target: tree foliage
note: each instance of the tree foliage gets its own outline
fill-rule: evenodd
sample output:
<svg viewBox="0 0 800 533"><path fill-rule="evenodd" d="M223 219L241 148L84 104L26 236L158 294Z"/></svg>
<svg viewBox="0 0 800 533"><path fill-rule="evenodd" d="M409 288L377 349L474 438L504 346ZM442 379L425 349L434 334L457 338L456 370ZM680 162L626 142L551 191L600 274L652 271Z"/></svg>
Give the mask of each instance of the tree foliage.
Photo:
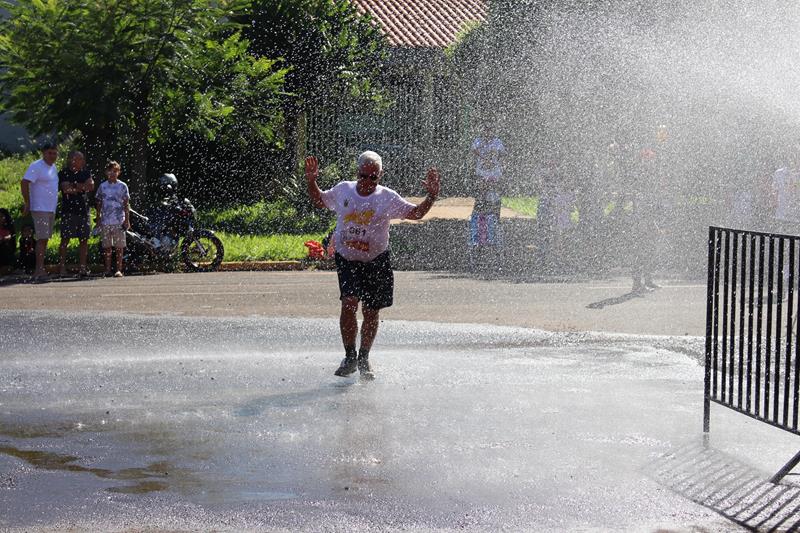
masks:
<svg viewBox="0 0 800 533"><path fill-rule="evenodd" d="M129 177L135 185L144 186L150 145L186 129L199 133L202 138L255 136L267 143L274 139L275 108L286 71L268 58L257 59L248 53L246 43L229 17L246 6L237 0L22 0L17 2L5 1L0 6L9 14L0 27L0 102L15 122L25 125L33 135L81 132L91 162L96 165L108 156L128 161Z"/></svg>
<svg viewBox="0 0 800 533"><path fill-rule="evenodd" d="M378 101L382 97L376 83L386 56L385 44L375 25L346 0L0 0L0 9L8 14L0 23L0 108L35 135L64 136L77 133L92 167L97 168L109 157L120 160L133 193L141 192L150 177L168 170L178 173L182 184L191 186L195 195L223 203L253 200L263 196L286 195L276 184L294 170L287 165L302 144L302 117L306 110L334 101L337 105Z"/></svg>
<svg viewBox="0 0 800 533"><path fill-rule="evenodd" d="M333 98L376 99L381 95L375 83L387 57L386 42L369 16L362 15L351 2L332 0L254 0L251 6L239 20L246 24L245 35L252 43L251 52L263 57L281 58L291 69L286 78L286 90L294 95L294 101L304 107L321 103Z"/></svg>

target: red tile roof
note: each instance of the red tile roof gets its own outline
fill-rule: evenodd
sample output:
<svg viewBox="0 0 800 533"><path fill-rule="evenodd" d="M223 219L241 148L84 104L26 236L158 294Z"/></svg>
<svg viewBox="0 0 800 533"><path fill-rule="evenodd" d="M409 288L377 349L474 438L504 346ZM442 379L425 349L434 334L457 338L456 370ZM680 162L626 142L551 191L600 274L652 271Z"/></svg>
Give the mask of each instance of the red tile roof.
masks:
<svg viewBox="0 0 800 533"><path fill-rule="evenodd" d="M352 0L360 12L370 14L377 22L391 45L399 47L433 47L444 48L455 42L457 36L467 23L484 20L487 12L487 0Z"/></svg>

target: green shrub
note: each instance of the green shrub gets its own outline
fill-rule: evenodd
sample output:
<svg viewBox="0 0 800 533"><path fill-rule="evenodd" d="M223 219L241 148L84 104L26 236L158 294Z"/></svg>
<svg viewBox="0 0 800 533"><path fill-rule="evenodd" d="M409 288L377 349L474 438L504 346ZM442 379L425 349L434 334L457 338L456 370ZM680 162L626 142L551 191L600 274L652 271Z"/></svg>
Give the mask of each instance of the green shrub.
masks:
<svg viewBox="0 0 800 533"><path fill-rule="evenodd" d="M537 217L539 202L539 196L530 196L528 197L502 197L502 206L509 208L523 215L535 218Z"/></svg>
<svg viewBox="0 0 800 533"><path fill-rule="evenodd" d="M289 235L285 234L271 235L234 235L223 233L218 234L225 248L225 261L291 260L299 260L307 257L307 250L303 243L310 240L322 241L326 233L303 234L299 235L295 234Z"/></svg>
<svg viewBox="0 0 800 533"><path fill-rule="evenodd" d="M244 205L222 209L213 209L200 212L198 216L199 225L231 234L248 235L300 234L324 233L332 229L333 217L326 211L317 210L304 212L287 200L280 199L269 202L263 201L248 205Z"/></svg>
<svg viewBox="0 0 800 533"><path fill-rule="evenodd" d="M38 156L31 154L12 156L0 159L0 208L7 208L19 227L19 220L23 202L20 190L20 181L30 163L34 161Z"/></svg>

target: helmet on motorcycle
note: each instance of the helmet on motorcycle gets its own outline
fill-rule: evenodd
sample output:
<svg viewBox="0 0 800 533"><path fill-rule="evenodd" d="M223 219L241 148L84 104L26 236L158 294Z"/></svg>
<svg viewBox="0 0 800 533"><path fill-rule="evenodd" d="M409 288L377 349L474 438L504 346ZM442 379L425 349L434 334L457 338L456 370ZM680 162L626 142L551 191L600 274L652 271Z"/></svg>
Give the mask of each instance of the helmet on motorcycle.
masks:
<svg viewBox="0 0 800 533"><path fill-rule="evenodd" d="M178 184L177 179L174 174L166 173L161 176L158 181L158 185L161 192L167 193L171 193L176 192Z"/></svg>

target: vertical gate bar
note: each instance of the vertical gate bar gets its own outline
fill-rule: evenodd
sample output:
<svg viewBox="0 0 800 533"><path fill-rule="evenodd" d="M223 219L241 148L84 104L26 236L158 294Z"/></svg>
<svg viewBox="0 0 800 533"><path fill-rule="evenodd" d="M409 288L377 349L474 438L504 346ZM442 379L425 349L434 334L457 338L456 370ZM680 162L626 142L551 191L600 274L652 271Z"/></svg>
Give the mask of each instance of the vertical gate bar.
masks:
<svg viewBox="0 0 800 533"><path fill-rule="evenodd" d="M784 353L785 363L784 377L783 414L783 426L788 428L789 417L790 383L791 371L790 373L792 338L794 287L794 270L792 266L794 262L795 251L794 240L787 238L786 241L789 247L789 256L787 265L789 270L787 279L788 285L787 289L786 342Z"/></svg>
<svg viewBox="0 0 800 533"><path fill-rule="evenodd" d="M741 236L741 248L740 252L741 256L740 273L740 289L739 293L740 305L739 332L738 371L738 380L737 403L738 408L742 409L743 399L743 380L744 374L743 370L744 360L745 337L746 333L745 327L746 297L746 269L747 247L747 234L743 232Z"/></svg>
<svg viewBox="0 0 800 533"><path fill-rule="evenodd" d="M704 400L703 429L704 433L708 433L710 428L710 399L711 377L711 367L712 363L711 359L712 345L714 305L714 268L715 264L714 257L714 251L716 247L716 232L713 227L709 227L708 237L707 288L706 323L704 390Z"/></svg>
<svg viewBox="0 0 800 533"><path fill-rule="evenodd" d="M755 413L757 417L760 414L761 404L761 389L762 337L763 309L764 267L765 245L765 239L764 235L759 235L758 280L757 310L756 323L756 345L755 350L756 354L755 369L755 390L754 394L755 400Z"/></svg>
<svg viewBox="0 0 800 533"><path fill-rule="evenodd" d="M780 403L780 389L781 385L780 381L781 361L781 325L783 301L784 249L784 237L778 237L778 267L776 298L777 298L776 315L775 340L775 359L774 363L775 373L773 381L773 404L772 421L778 424Z"/></svg>
<svg viewBox="0 0 800 533"><path fill-rule="evenodd" d="M755 235L750 234L749 243L749 288L748 311L748 319L747 364L746 375L747 379L746 394L746 411L750 412L752 404L752 374L753 352L753 331L754 303L755 297L754 292L755 270L755 247L756 239Z"/></svg>
<svg viewBox="0 0 800 533"><path fill-rule="evenodd" d="M731 305L730 320L729 351L728 380L728 401L729 405L733 406L735 401L734 394L734 388L736 349L735 343L736 339L737 282L738 250L738 233L734 231L732 236L733 246L731 261Z"/></svg>
<svg viewBox="0 0 800 533"><path fill-rule="evenodd" d="M721 343L722 349L721 358L720 395L720 401L725 402L727 397L726 392L728 333L728 313L729 291L730 253L730 231L724 230L725 240L723 267L723 291L722 318L721 316L722 326Z"/></svg>
<svg viewBox="0 0 800 533"><path fill-rule="evenodd" d="M768 264L767 289L767 308L766 331L766 339L764 369L764 404L763 415L765 419L769 419L770 405L770 375L772 348L771 341L772 319L773 283L774 271L774 237L770 234L769 239Z"/></svg>
<svg viewBox="0 0 800 533"><path fill-rule="evenodd" d="M714 307L713 320L713 344L712 348L713 352L712 395L714 398L718 398L718 383L719 377L718 373L719 353L719 294L720 272L720 266L722 247L722 231L716 228L715 233L714 272L714 296L713 303Z"/></svg>
<svg viewBox="0 0 800 533"><path fill-rule="evenodd" d="M795 336L794 371L793 398L793 413L792 426L795 431L798 427L798 396L800 393L798 389L800 381L800 320L797 319L800 317L800 292L798 292L797 305L795 316L796 329ZM800 262L800 250L799 248L797 261L791 263L791 267L795 277L796 281L800 275L798 271L798 262ZM800 248L800 240L798 240L798 245ZM790 356L787 353L787 358Z"/></svg>

